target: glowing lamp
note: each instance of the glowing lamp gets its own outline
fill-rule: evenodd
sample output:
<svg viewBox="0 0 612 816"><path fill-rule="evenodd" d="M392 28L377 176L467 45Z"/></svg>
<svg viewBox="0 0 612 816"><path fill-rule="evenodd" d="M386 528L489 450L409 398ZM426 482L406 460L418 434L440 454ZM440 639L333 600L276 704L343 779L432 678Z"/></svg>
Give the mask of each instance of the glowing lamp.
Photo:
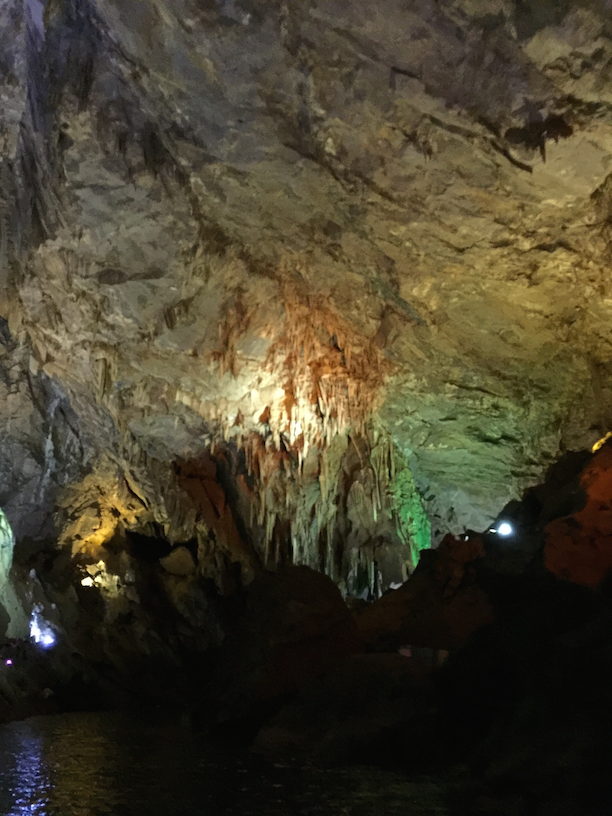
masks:
<svg viewBox="0 0 612 816"><path fill-rule="evenodd" d="M5 659L5 665L9 666L13 665L13 661L11 659L7 659L6 661Z"/></svg>
<svg viewBox="0 0 612 816"><path fill-rule="evenodd" d="M507 522L502 522L497 529L497 534L503 537L507 537L513 534L514 531L512 526Z"/></svg>
<svg viewBox="0 0 612 816"><path fill-rule="evenodd" d="M41 609L37 604L33 609L30 621L30 638L38 645L45 649L51 648L56 642L56 637L48 623L42 618Z"/></svg>

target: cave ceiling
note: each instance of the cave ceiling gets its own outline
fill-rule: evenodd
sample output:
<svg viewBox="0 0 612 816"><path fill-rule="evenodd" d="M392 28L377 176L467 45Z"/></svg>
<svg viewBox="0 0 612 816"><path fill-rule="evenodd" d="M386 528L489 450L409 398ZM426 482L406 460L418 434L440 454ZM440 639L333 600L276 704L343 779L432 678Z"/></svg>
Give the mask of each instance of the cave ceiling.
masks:
<svg viewBox="0 0 612 816"><path fill-rule="evenodd" d="M4 315L13 337L28 353L27 370L60 383L92 446L134 465L145 456L162 462L199 456L215 437L240 440L256 434L268 450L288 450L303 461L347 432L384 433L407 460L439 529L482 528L565 450L586 447L610 429L612 290L608 274L612 193L612 3L540 0L175 0L7 0L0 5L0 256Z"/></svg>

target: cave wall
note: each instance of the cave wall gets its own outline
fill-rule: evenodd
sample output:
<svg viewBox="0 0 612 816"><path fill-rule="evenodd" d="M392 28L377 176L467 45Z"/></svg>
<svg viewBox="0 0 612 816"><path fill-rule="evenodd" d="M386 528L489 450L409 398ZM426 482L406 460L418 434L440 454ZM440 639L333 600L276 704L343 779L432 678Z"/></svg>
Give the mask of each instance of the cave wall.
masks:
<svg viewBox="0 0 612 816"><path fill-rule="evenodd" d="M0 253L2 308L15 347L6 356L7 397L19 418L6 437L1 501L19 539L57 536L77 551L104 544L117 526L149 533L154 524L173 545L200 538L205 551L253 569L289 539L292 556L346 581L355 564L343 552L366 553L371 577L379 538L407 566L424 543L419 507L401 514L417 494L423 499L435 542L447 531L482 528L564 449L588 446L608 429L612 396L609 386L609 64L612 59L607 3L560 4L490 1L236 2L71 0L67 2L6 2L0 11L3 155L0 164ZM215 446L231 464L222 466L244 482L228 486L214 523L180 485L179 467L215 458ZM354 445L361 467L340 480L342 452ZM376 468L378 438L388 439L385 468Z"/></svg>
<svg viewBox="0 0 612 816"><path fill-rule="evenodd" d="M31 543L34 548L56 541L58 532L54 519L59 494L64 486L83 475L95 456L94 444L81 429L78 418L60 384L32 368L30 350L16 343L8 331L6 323L0 324L0 398L2 405L0 416L0 504L16 539L26 547Z"/></svg>

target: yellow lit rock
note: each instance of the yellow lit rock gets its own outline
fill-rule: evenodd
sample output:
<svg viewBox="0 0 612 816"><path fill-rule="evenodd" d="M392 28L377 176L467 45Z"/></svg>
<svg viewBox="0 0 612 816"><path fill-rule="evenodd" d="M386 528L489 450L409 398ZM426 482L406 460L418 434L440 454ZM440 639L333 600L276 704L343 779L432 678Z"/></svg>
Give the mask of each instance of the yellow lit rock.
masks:
<svg viewBox="0 0 612 816"><path fill-rule="evenodd" d="M192 556L189 550L183 546L179 546L172 550L170 554L164 558L160 559L160 563L167 572L173 575L180 576L187 576L195 573L195 564Z"/></svg>
<svg viewBox="0 0 612 816"><path fill-rule="evenodd" d="M594 444L592 448L592 452L594 453L601 449L601 448L612 436L612 432L608 432L605 436L600 439Z"/></svg>

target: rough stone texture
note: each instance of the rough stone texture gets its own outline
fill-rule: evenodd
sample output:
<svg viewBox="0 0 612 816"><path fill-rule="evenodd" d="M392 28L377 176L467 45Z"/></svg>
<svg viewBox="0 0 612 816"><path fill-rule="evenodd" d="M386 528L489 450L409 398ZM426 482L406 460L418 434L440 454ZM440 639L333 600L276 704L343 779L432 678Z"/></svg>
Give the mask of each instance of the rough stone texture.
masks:
<svg viewBox="0 0 612 816"><path fill-rule="evenodd" d="M40 373L30 370L30 355L27 349L18 347L9 334L5 322L0 320L0 360L0 502L18 542L31 541L37 546L42 542L58 538L53 517L61 488L84 473L95 453L91 439L81 430L78 419L59 383Z"/></svg>
<svg viewBox="0 0 612 816"><path fill-rule="evenodd" d="M604 0L573 3L536 0L72 0L7 0L0 10L0 314L7 318L16 348L1 347L4 394L0 499L20 541L51 537L55 504L60 539L76 553L92 553L124 528L198 547L198 574L222 586L237 564L245 582L261 567L290 558L326 571L349 593L360 594L360 571L371 596L406 577L415 562L414 530L403 536L389 491L398 458L409 465L432 521L434 541L467 528L482 529L564 450L589 446L608 430L612 415L609 258L611 187L610 4ZM222 491L197 469L213 460ZM75 482L74 490L58 496L56 487Z"/></svg>
<svg viewBox="0 0 612 816"><path fill-rule="evenodd" d="M0 588L3 588L8 579L13 560L14 538L12 530L4 514L0 509Z"/></svg>
<svg viewBox="0 0 612 816"><path fill-rule="evenodd" d="M32 347L32 365L60 379L89 432L98 437L116 433L121 455L128 442L173 457L193 448L198 421L235 435L256 433L294 451L318 444L364 419L373 409L411 463L438 529L481 528L563 448L589 445L610 423L608 233L610 159L609 7L604 0L576 3L445 0L376 0L254 3L249 0L83 0L45 4L33 0L2 5L2 136L0 244L7 315L16 338Z"/></svg>
<svg viewBox="0 0 612 816"><path fill-rule="evenodd" d="M196 566L192 556L188 549L184 547L177 547L167 556L159 560L163 567L169 574L177 576L187 576L194 573Z"/></svg>

